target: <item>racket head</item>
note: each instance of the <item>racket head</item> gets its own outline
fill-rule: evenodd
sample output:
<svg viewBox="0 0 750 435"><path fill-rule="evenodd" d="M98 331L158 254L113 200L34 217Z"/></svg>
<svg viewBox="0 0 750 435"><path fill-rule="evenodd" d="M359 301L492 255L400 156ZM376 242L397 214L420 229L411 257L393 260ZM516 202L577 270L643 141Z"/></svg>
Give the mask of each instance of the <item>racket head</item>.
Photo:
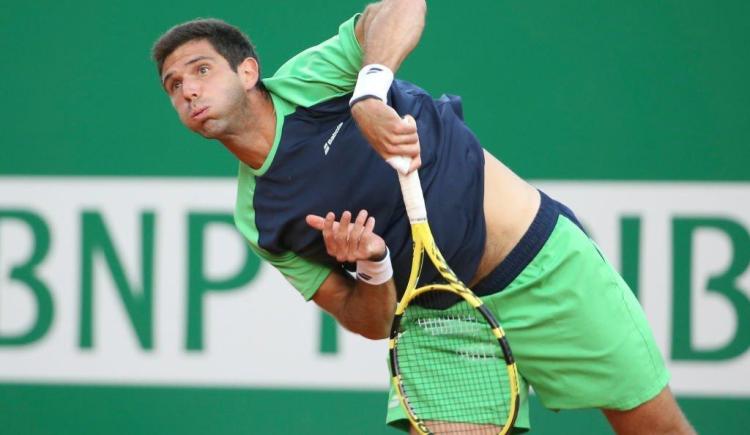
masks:
<svg viewBox="0 0 750 435"><path fill-rule="evenodd" d="M519 392L517 368L503 330L491 312L450 270L429 236L416 238L413 273L403 297L396 310L389 341L389 348L392 382L402 405L413 425L420 433L429 434L453 433L506 434L513 427L519 408ZM415 287L423 248L445 279L446 283Z"/></svg>
<svg viewBox="0 0 750 435"><path fill-rule="evenodd" d="M407 175L399 174L406 210L410 220L414 245L411 272L405 291L396 309L390 335L389 351L392 382L402 405L415 429L422 434L472 433L477 434L506 434L513 428L519 407L519 392L517 368L503 330L492 314L450 268L436 245L428 224L423 195L418 176L415 172ZM417 287L425 254L437 269L446 283Z"/></svg>

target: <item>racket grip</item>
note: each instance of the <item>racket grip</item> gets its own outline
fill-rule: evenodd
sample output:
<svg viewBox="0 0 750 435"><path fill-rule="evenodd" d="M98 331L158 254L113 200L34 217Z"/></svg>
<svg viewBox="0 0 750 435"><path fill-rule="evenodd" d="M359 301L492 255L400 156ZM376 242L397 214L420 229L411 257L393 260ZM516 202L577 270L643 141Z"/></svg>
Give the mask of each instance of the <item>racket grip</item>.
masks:
<svg viewBox="0 0 750 435"><path fill-rule="evenodd" d="M423 222L427 220L426 209L421 183L418 174L416 170L406 175L411 162L411 158L399 156L390 158L386 161L397 171L407 214L411 223Z"/></svg>

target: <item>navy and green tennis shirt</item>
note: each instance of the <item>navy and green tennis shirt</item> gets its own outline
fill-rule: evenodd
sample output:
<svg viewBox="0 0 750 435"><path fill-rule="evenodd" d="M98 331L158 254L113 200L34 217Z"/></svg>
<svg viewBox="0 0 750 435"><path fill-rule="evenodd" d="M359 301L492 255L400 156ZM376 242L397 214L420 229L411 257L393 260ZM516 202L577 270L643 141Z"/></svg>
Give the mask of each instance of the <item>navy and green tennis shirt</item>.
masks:
<svg viewBox="0 0 750 435"><path fill-rule="evenodd" d="M273 264L307 300L311 299L331 271L351 268L327 254L321 232L306 225L305 216L311 214L323 216L331 210L339 217L347 209L355 215L363 209L376 219L374 232L382 237L390 249L396 286L400 295L405 288L411 267L412 245L409 225L396 172L377 154L363 136L350 113L349 101L362 63L363 53L355 35L354 27L359 14L341 24L337 35L292 57L272 77L262 80L270 92L276 114L276 130L273 146L262 167L256 170L240 162L235 219L236 225L260 257ZM429 222L439 248L460 279L468 281L473 277L483 252L486 234L483 207L484 156L481 145L464 123L459 98L450 96L433 99L427 92L405 81L394 80L388 94L388 103L402 116L410 113L416 120L421 146L422 166L419 173L425 196ZM426 263L419 282L424 283L436 280L437 272Z"/></svg>

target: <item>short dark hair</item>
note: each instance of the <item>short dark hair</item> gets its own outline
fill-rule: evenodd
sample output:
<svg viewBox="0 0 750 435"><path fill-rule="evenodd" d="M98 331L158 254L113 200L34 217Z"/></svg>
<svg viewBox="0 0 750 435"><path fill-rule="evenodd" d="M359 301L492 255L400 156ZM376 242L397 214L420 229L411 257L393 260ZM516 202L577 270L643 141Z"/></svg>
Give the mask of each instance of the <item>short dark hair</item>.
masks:
<svg viewBox="0 0 750 435"><path fill-rule="evenodd" d="M258 62L260 75L260 63L255 48L248 37L237 28L221 20L213 18L204 19L199 18L172 27L155 42L152 48L152 56L156 64L159 75L161 75L165 59L180 46L194 40L207 40L220 55L226 59L232 69L236 71L238 67L246 58L251 57ZM260 80L257 85L259 89L265 93L268 93Z"/></svg>

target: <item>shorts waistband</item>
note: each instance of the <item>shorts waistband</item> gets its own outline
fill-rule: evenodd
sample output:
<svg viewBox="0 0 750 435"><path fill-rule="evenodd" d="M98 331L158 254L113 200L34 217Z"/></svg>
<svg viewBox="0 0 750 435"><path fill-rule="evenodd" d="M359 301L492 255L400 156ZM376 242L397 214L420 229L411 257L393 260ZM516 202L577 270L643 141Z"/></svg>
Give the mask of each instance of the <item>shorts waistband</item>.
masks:
<svg viewBox="0 0 750 435"><path fill-rule="evenodd" d="M502 291L520 274L539 252L550 236L555 227L559 215L565 216L582 229L581 225L574 214L569 208L540 191L541 201L539 209L533 221L521 239L502 262L476 285L471 288L477 296L484 296Z"/></svg>

